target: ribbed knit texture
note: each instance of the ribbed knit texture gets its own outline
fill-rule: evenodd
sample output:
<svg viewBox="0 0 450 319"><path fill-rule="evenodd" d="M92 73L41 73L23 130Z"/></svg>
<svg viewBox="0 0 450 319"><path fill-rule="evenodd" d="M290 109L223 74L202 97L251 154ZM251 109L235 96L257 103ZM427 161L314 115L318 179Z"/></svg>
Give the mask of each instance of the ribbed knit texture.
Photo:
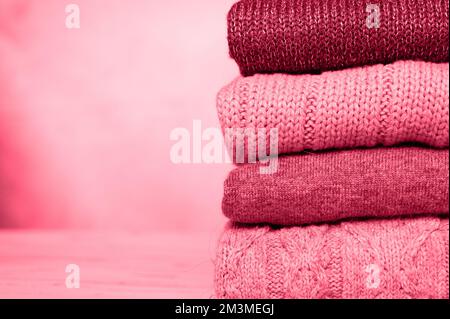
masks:
<svg viewBox="0 0 450 319"><path fill-rule="evenodd" d="M358 222L346 222L335 225L327 225L273 229L269 227L249 227L230 225L220 240L216 263L215 288L217 298L449 298L449 220L436 217L427 218L382 220Z"/></svg>
<svg viewBox="0 0 450 319"><path fill-rule="evenodd" d="M224 186L223 213L233 221L245 223L266 223L278 225L301 225L311 223L332 222L352 217L385 217L420 214L449 214L449 151L414 147L362 149L302 154L279 158L278 170L275 174L265 175L260 173L259 164L250 164L240 165L229 174Z"/></svg>
<svg viewBox="0 0 450 319"><path fill-rule="evenodd" d="M304 150L318 150L334 148L369 147L379 145L387 146L405 142L416 142L440 148L449 146L449 64L405 61L400 61L387 65L377 65L324 73L320 75L291 75L281 74L240 77L221 90L217 99L218 114L222 128L266 128L267 142L271 128L278 128L278 154L297 152ZM234 143L227 146L236 151Z"/></svg>
<svg viewBox="0 0 450 319"><path fill-rule="evenodd" d="M422 60L434 62L449 62L449 0L381 0L373 1L345 0L242 0L233 6L228 15L228 39L231 58L235 59L243 75L273 72L304 73L380 63L387 63L399 60ZM367 4L378 4L380 12L378 28L374 27L374 23L365 23L368 19L373 22L370 7L367 13Z"/></svg>

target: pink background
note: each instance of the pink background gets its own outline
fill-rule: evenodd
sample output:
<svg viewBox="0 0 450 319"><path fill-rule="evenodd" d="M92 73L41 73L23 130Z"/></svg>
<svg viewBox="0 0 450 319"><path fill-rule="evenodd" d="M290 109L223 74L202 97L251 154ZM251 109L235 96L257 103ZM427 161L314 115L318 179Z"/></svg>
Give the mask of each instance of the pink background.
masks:
<svg viewBox="0 0 450 319"><path fill-rule="evenodd" d="M169 152L173 142L169 140L170 131L178 126L192 130L192 120L201 119L203 127L218 127L215 105L215 97L219 89L238 75L238 68L228 56L226 37L226 14L234 0L166 0L162 1L76 0L81 12L81 29L67 29L65 7L69 2L57 0L0 0L0 226L53 228L65 227L105 229L191 231L220 229L224 221L221 212L222 185L230 166L226 164L214 165L199 164L175 165L170 160Z"/></svg>

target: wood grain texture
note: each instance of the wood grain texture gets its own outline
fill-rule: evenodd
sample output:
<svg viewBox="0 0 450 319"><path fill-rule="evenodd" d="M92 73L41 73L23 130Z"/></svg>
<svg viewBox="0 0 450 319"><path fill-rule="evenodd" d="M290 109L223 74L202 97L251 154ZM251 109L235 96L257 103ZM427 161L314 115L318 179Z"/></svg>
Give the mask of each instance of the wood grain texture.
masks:
<svg viewBox="0 0 450 319"><path fill-rule="evenodd" d="M213 259L219 233L110 233L88 232L38 231L4 231L0 232L0 298L211 298L213 293ZM65 283L67 275L65 269L67 264L77 264L80 268L80 289L67 289Z"/></svg>

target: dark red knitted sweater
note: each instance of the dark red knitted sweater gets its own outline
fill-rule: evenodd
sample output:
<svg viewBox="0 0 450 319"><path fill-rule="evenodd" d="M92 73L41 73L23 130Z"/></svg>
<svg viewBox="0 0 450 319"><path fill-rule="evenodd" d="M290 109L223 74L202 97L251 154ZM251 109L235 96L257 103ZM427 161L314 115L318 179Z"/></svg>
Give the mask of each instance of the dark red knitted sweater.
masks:
<svg viewBox="0 0 450 319"><path fill-rule="evenodd" d="M449 0L242 0L234 5L228 15L228 39L231 57L235 59L243 75L278 72L293 73L304 73L380 63L388 63L398 60L422 60L434 62L449 62Z"/></svg>

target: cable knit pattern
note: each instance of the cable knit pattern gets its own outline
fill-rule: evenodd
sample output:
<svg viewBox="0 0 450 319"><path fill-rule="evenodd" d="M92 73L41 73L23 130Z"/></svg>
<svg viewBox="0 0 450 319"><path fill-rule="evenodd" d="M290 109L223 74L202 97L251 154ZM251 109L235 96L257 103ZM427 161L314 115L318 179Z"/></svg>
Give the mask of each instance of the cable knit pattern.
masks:
<svg viewBox="0 0 450 319"><path fill-rule="evenodd" d="M248 164L240 165L229 174L224 186L224 196L222 204L223 213L233 221L244 223L266 223L278 225L299 225L324 222L332 222L353 217L387 217L419 214L449 214L449 151L414 147L394 147L390 148L358 149L293 155L279 158L278 169L275 174L265 175L260 173L260 164Z"/></svg>
<svg viewBox="0 0 450 319"><path fill-rule="evenodd" d="M266 140L270 141L270 129L278 129L278 154L298 152L304 150L318 150L334 148L369 147L380 145L388 146L406 142L416 142L440 148L449 147L449 64L406 61L399 61L388 65L378 65L328 72L318 75L291 75L281 74L240 77L221 90L217 99L217 108L222 129L231 128L267 128ZM239 152L234 143L227 147Z"/></svg>
<svg viewBox="0 0 450 319"><path fill-rule="evenodd" d="M234 5L228 14L228 38L230 53L239 66L242 74L251 75L258 73L305 73L381 63L388 63L400 60L421 60L435 62L449 62L449 0L383 0L371 1L349 0L242 0ZM367 6L371 4L379 5L379 19L375 25L373 10Z"/></svg>
<svg viewBox="0 0 450 319"><path fill-rule="evenodd" d="M420 218L345 222L340 224L274 229L267 226L253 227L239 226L230 224L220 240L216 264L215 285L216 297L221 298L410 298L449 298L449 271L448 264L449 220L436 217L422 217Z"/></svg>

